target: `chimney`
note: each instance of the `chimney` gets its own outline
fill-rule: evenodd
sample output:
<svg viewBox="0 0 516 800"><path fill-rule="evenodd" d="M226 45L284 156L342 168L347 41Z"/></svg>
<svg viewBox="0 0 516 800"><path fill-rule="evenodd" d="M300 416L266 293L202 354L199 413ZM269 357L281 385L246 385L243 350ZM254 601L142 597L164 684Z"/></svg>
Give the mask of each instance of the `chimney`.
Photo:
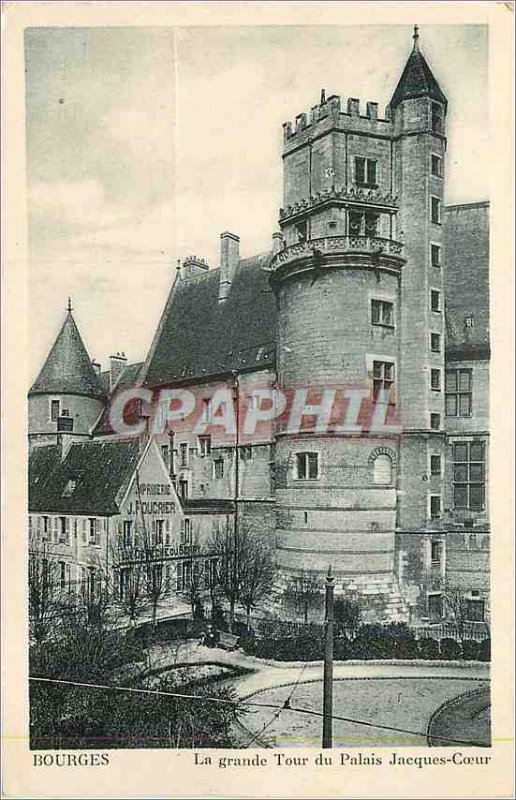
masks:
<svg viewBox="0 0 516 800"><path fill-rule="evenodd" d="M190 255L184 259L182 267L182 277L186 279L192 277L202 274L209 269L209 267L205 260L194 255Z"/></svg>
<svg viewBox="0 0 516 800"><path fill-rule="evenodd" d="M279 251L283 249L284 243L283 234L280 232L274 232L272 236L272 249L273 255L276 255Z"/></svg>
<svg viewBox="0 0 516 800"><path fill-rule="evenodd" d="M96 375L99 376L101 372L101 364L99 363L94 359L92 359L92 366L94 370Z"/></svg>
<svg viewBox="0 0 516 800"><path fill-rule="evenodd" d="M223 302L227 300L232 282L239 262L239 246L240 238L236 235L226 231L220 235L221 240L220 263L219 302Z"/></svg>
<svg viewBox="0 0 516 800"><path fill-rule="evenodd" d="M127 358L125 357L125 353L118 353L117 351L116 355L110 355L110 390L113 390L114 387L125 367L127 362Z"/></svg>

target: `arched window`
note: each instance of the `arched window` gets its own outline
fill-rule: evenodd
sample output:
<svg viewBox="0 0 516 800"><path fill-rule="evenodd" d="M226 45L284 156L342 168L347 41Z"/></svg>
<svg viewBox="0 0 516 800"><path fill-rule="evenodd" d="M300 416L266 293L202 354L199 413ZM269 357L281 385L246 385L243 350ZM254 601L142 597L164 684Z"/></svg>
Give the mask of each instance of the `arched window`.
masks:
<svg viewBox="0 0 516 800"><path fill-rule="evenodd" d="M390 457L385 454L380 454L374 459L373 472L373 483L379 485L389 485L392 481L392 462Z"/></svg>

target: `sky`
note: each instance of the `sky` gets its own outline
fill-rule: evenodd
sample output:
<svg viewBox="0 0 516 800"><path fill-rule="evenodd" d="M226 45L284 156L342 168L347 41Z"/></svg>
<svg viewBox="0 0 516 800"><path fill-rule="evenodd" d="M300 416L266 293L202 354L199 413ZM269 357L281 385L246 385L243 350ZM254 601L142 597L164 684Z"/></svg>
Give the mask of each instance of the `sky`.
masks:
<svg viewBox="0 0 516 800"><path fill-rule="evenodd" d="M284 26L139 28L28 28L25 35L27 173L29 224L30 380L35 378L62 323L69 295L89 354L107 368L110 353L124 351L131 362L145 359L175 274L177 260L191 254L206 258L211 267L218 267L220 232L229 230L240 236L243 257L269 250L282 199L282 123L317 104L322 87L330 94L379 102L382 117L412 47L412 26ZM488 37L485 25L420 27L420 47L449 102L446 202L455 204L489 198Z"/></svg>

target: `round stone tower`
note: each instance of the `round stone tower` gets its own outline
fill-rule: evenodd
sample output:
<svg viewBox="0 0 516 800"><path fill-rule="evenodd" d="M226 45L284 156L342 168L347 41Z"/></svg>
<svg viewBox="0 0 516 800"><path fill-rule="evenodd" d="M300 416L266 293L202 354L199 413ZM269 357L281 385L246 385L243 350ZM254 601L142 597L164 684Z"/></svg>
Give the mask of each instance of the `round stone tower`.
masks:
<svg viewBox="0 0 516 800"><path fill-rule="evenodd" d="M64 322L51 350L38 376L28 394L28 412L29 446L39 443L54 443L60 440L80 437L89 435L105 404L106 395L93 366L72 315L72 310L69 304Z"/></svg>
<svg viewBox="0 0 516 800"><path fill-rule="evenodd" d="M336 590L370 596L375 619L401 619L406 611L398 586L397 534L403 485L402 467L404 442L402 407L412 432L418 430L417 445L427 456L431 412L438 401L427 391L432 380L431 323L431 226L423 222L435 206L427 179L424 183L425 207L410 194L424 172L436 168L431 155L442 157L442 144L415 132L412 116L424 100L429 126L442 124L445 106L441 105L440 124L434 88L428 90L429 68L422 75L416 38L408 78L405 70L384 118L379 118L377 103L368 102L362 115L359 100L350 98L344 111L339 97L321 95L320 103L284 127L284 206L279 213L284 245L270 264L270 282L278 300L278 385L291 399L292 411L283 417L276 430L276 476L277 560L286 575L306 570L326 573L330 564L336 579ZM406 287L404 281L407 234L414 260ZM420 78L418 98L404 96L416 72ZM410 330L414 306L426 311ZM425 504L426 523L426 496L411 501ZM407 400L402 406L401 387ZM434 191L439 201L443 190Z"/></svg>

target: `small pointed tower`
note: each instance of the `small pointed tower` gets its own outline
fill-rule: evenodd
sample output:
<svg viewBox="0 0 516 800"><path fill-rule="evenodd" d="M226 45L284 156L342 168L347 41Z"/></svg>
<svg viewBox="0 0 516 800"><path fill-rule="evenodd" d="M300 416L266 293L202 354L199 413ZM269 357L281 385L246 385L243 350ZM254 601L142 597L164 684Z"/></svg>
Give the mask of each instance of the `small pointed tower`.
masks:
<svg viewBox="0 0 516 800"><path fill-rule="evenodd" d="M65 320L41 371L28 393L29 421L29 445L59 442L66 438L88 436L105 403L105 394L88 354L72 314L72 307L69 299Z"/></svg>
<svg viewBox="0 0 516 800"><path fill-rule="evenodd" d="M413 47L390 102L390 113L394 128L394 186L399 199L399 220L404 238L405 265L401 285L401 323L402 337L400 355L400 410L403 428L402 462L407 466L403 476L399 521L402 530L416 526L423 528L435 520L438 525L442 510L442 477L429 468L433 457L439 457L443 464L444 430L444 308L442 243L443 239L444 159L446 148L445 123L447 100L420 49L418 26L414 26Z"/></svg>

